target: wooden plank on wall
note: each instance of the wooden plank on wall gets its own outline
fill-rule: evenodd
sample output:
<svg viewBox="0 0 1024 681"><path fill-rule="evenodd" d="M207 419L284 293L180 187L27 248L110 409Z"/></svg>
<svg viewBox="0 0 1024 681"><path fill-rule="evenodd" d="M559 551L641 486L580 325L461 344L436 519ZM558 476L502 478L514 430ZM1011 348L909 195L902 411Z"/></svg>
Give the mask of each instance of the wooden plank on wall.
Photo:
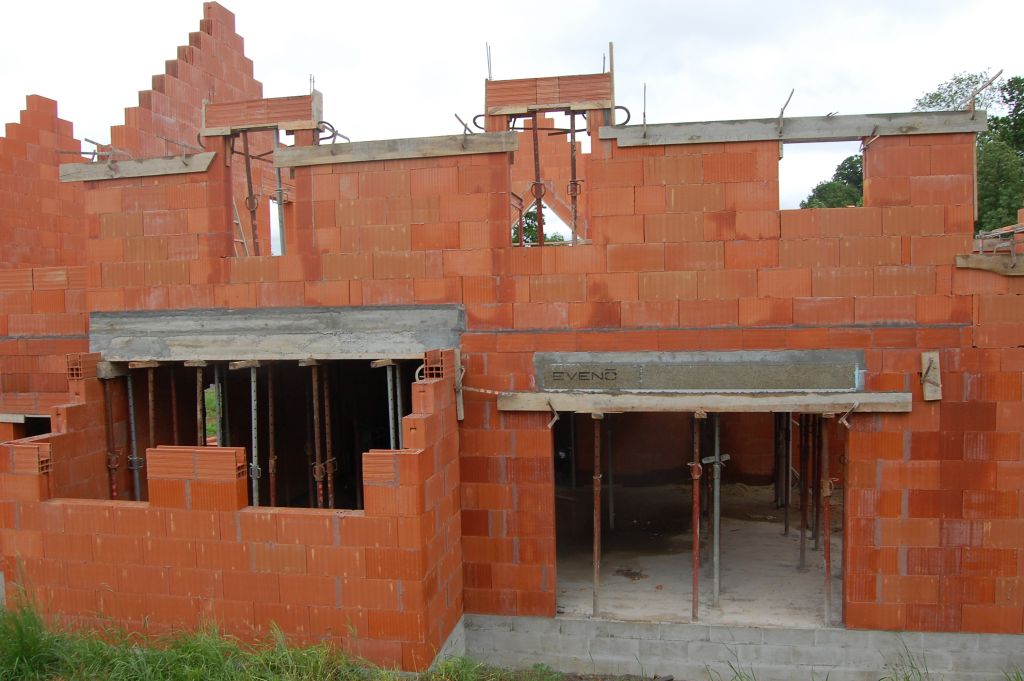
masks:
<svg viewBox="0 0 1024 681"><path fill-rule="evenodd" d="M399 159L422 158L506 152L518 149L518 136L514 132L497 133L485 133L345 143L315 146L282 148L274 153L274 167L295 167Z"/></svg>
<svg viewBox="0 0 1024 681"><path fill-rule="evenodd" d="M911 112L905 113L799 117L783 118L781 131L778 118L676 123L601 127L599 133L600 139L615 139L620 147L726 142L779 140L792 143L840 141L856 141L866 137L892 135L905 135L980 132L987 130L987 112Z"/></svg>
<svg viewBox="0 0 1024 681"><path fill-rule="evenodd" d="M207 171L216 153L211 151L195 154L136 160L115 161L110 163L72 163L59 166L60 182L92 181L139 177L150 177L203 172Z"/></svg>

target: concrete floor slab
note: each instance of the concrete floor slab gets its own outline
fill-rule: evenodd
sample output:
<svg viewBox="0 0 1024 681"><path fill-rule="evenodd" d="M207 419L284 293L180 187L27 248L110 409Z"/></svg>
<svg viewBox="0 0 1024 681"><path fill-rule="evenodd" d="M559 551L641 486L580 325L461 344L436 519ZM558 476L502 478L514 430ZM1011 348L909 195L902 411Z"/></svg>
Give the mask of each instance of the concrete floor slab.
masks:
<svg viewBox="0 0 1024 681"><path fill-rule="evenodd" d="M772 489L737 485L723 488L720 607L712 608L712 568L709 542L702 551L700 621L715 624L814 628L824 625L824 569L822 552L811 550L812 542L808 540L807 569L799 572L799 538L794 525L788 537L782 534L781 512L772 506ZM601 618L629 621L690 622L692 577L691 534L685 516L691 506L687 484L616 489L617 530L605 532L601 584ZM569 616L592 615L592 556L590 544L569 539L559 541L557 613ZM832 624L842 623L841 533L833 531ZM590 513L590 507L582 500L573 503L581 512ZM834 530L840 529L841 512L835 514ZM649 520L652 513L661 520Z"/></svg>

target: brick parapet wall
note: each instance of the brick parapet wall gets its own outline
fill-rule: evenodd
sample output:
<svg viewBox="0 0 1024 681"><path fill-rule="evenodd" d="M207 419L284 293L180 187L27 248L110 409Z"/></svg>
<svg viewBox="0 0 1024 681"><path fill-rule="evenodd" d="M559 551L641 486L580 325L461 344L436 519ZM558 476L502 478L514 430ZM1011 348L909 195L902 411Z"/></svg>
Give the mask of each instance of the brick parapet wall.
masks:
<svg viewBox="0 0 1024 681"><path fill-rule="evenodd" d="M368 482L365 512L251 507L233 511L202 509L203 497L189 496L195 504L178 504L173 494L145 502L53 498L52 459L23 442L0 445L0 553L10 601L30 598L42 609L77 624L96 627L115 625L150 633L165 633L213 621L224 631L247 639L268 635L274 623L294 642L328 641L376 663L411 670L426 669L462 614L458 449L451 372L413 385L413 413L402 420L406 441L412 448L393 452L377 451L365 454ZM175 470L171 460L158 462L158 477ZM180 455L185 448L162 448L170 455ZM226 450L234 460L237 451L211 448L211 456ZM390 481L378 471L393 470Z"/></svg>

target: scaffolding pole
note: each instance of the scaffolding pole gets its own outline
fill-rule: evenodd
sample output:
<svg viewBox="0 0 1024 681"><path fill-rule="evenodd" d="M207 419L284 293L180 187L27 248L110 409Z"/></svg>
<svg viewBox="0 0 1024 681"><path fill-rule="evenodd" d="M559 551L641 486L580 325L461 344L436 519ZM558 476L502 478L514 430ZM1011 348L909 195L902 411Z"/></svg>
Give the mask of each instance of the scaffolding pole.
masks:
<svg viewBox="0 0 1024 681"><path fill-rule="evenodd" d="M595 619L599 616L600 608L601 541L601 517L602 513L601 500L601 421L605 415L596 413L591 415L594 425L593 442L594 442L592 487L593 493L593 592L592 615Z"/></svg>
<svg viewBox="0 0 1024 681"><path fill-rule="evenodd" d="M699 619L699 573L700 551L700 481L702 476L700 425L702 419L706 418L705 414L698 412L693 415L693 458L689 465L692 482L692 576L691 619L696 623Z"/></svg>
<svg viewBox="0 0 1024 681"><path fill-rule="evenodd" d="M131 455L129 465L132 471L133 489L134 501L141 501L141 492L140 459L138 455L137 427L136 423L135 406L132 375L130 371L125 377L127 386L128 410L129 420Z"/></svg>

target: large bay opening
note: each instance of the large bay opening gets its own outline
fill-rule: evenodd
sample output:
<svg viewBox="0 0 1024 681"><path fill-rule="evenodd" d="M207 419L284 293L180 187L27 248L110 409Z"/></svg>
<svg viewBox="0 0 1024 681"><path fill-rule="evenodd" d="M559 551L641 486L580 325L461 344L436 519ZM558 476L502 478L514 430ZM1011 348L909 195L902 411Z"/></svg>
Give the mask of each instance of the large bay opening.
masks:
<svg viewBox="0 0 1024 681"><path fill-rule="evenodd" d="M698 621L739 625L812 627L842 624L842 483L831 494L828 530L819 487L813 483L824 475L841 480L845 430L834 418L788 413L715 413L647 412L605 413L597 420L591 414L566 412L554 427L556 484L557 612L566 616L594 616L594 438L600 436L600 561L598 617L639 621L693 621L693 493L694 427L700 431L696 443L702 463L699 497ZM721 460L718 511L714 502L715 419ZM830 602L826 609L825 542L830 541ZM829 470L823 472L824 449L820 437L828 437ZM802 563L800 531L803 501L806 511ZM719 552L714 560L715 515L718 519ZM718 566L718 598L714 587L716 561ZM808 452L801 458L803 441Z"/></svg>

